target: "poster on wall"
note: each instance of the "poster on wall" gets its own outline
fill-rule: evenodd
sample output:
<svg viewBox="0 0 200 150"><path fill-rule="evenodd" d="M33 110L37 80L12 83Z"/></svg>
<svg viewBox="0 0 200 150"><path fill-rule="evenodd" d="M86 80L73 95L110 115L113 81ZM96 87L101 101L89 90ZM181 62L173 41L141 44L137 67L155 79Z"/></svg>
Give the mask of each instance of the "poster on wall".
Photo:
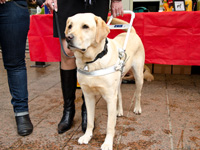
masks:
<svg viewBox="0 0 200 150"><path fill-rule="evenodd" d="M185 11L185 1L183 0L174 0L174 11Z"/></svg>

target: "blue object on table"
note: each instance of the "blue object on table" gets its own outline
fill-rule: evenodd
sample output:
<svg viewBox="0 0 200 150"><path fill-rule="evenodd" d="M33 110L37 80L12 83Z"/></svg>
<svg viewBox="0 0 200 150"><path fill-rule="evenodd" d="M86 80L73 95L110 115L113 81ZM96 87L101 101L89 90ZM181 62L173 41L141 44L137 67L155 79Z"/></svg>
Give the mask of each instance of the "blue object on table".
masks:
<svg viewBox="0 0 200 150"><path fill-rule="evenodd" d="M44 6L45 14L51 14L50 10L48 9L46 5Z"/></svg>

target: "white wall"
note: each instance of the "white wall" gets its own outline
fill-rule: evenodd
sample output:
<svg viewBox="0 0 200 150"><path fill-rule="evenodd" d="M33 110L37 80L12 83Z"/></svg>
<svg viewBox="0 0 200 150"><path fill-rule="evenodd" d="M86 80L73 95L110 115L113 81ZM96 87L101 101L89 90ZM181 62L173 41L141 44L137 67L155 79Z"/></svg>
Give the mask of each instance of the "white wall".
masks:
<svg viewBox="0 0 200 150"><path fill-rule="evenodd" d="M129 10L130 7L129 0L122 0L123 6L124 11L125 10Z"/></svg>

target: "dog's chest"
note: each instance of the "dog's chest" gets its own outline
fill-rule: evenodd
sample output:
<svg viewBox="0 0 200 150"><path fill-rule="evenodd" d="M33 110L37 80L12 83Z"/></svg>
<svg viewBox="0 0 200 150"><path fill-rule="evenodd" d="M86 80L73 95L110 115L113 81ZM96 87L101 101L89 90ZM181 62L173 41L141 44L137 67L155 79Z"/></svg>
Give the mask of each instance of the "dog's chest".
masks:
<svg viewBox="0 0 200 150"><path fill-rule="evenodd" d="M114 73L102 76L93 76L95 77L85 75L78 73L77 72L78 81L82 89L84 89L84 91L86 91L91 92L96 94L94 95L102 94L100 95L104 94L103 95L109 91L111 90L109 89L115 89L115 87L118 87L120 81L121 75L121 74L119 71Z"/></svg>

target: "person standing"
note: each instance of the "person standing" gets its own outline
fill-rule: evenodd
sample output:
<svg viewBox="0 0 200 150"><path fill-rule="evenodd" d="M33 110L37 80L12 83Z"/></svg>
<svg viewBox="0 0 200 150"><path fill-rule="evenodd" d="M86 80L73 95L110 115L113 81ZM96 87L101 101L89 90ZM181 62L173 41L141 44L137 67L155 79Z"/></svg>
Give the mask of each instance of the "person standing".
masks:
<svg viewBox="0 0 200 150"><path fill-rule="evenodd" d="M9 85L10 93L12 97L11 102L12 103L16 121L18 134L24 136L31 134L33 130L33 126L29 116L28 100L27 79L27 73L25 59L25 49L27 36L29 28L30 17L26 0L16 0L12 1L0 0L0 43L2 50L2 55L3 59L4 67L7 71L8 85Z"/></svg>
<svg viewBox="0 0 200 150"><path fill-rule="evenodd" d="M62 43L65 51L69 56L73 56L73 52L72 52L68 49L67 48L64 31L66 26L66 22L68 18L69 17L74 15L78 13L86 13L88 12L93 13L98 16L99 16L106 22L109 10L109 0L46 0L44 4L51 10L54 10L53 25L54 37L58 37L58 34L56 24L55 13L57 13L61 37L62 39ZM77 83L76 70L75 58L66 57L62 51L61 52L61 63L60 68L61 82L61 86L63 94L64 102L64 106L63 115L59 124L58 125L58 133L63 133L71 128L73 120L75 113L75 102L74 104L76 87ZM119 15L123 15L123 11L122 2L121 0L111 0L111 12L114 17L118 16ZM84 96L82 96L83 100L82 109L82 131L85 132L87 125L87 113L84 98Z"/></svg>

